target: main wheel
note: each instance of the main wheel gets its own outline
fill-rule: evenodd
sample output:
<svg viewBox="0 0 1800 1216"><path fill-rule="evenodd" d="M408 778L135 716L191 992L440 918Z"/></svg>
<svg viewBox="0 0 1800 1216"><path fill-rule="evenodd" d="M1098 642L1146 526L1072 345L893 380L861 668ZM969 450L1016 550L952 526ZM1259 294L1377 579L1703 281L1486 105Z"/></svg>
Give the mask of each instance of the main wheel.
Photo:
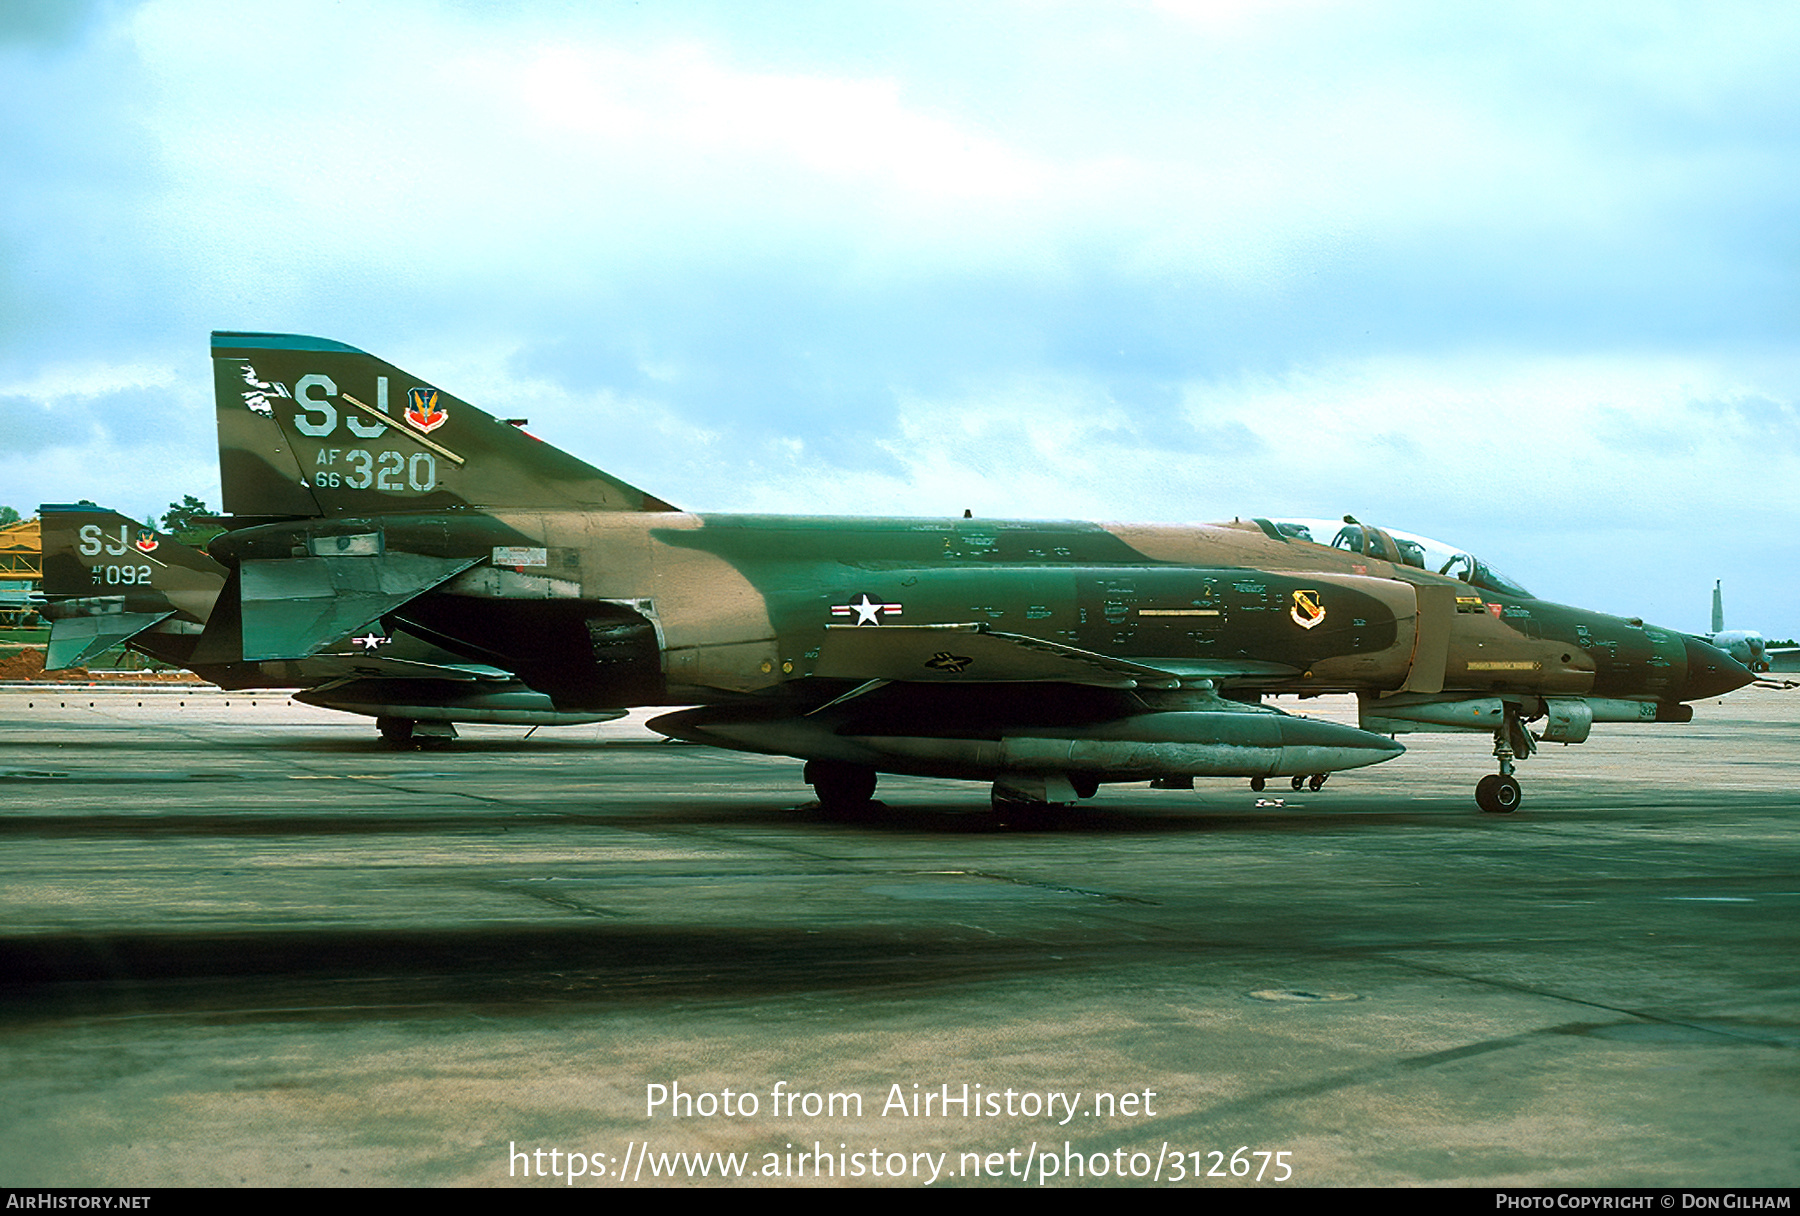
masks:
<svg viewBox="0 0 1800 1216"><path fill-rule="evenodd" d="M1259 776L1250 778L1250 789L1254 792L1262 792L1266 787L1266 778Z"/></svg>
<svg viewBox="0 0 1800 1216"><path fill-rule="evenodd" d="M383 742L390 747L398 749L405 747L412 741L415 723L413 719L401 717L390 717L384 716L376 718L376 727Z"/></svg>
<svg viewBox="0 0 1800 1216"><path fill-rule="evenodd" d="M1328 774L1314 774L1308 780L1308 788L1312 791L1317 791L1321 789L1326 782Z"/></svg>
<svg viewBox="0 0 1800 1216"><path fill-rule="evenodd" d="M1307 779L1305 775L1293 775L1290 784L1293 791L1300 791L1303 787Z"/></svg>
<svg viewBox="0 0 1800 1216"><path fill-rule="evenodd" d="M812 785L822 809L829 811L843 811L861 809L872 800L877 783L877 774L871 767L836 761L808 761L804 770L804 780Z"/></svg>
<svg viewBox="0 0 1800 1216"><path fill-rule="evenodd" d="M1509 775L1493 774L1482 779L1477 785L1476 800L1481 810L1488 813L1507 814L1516 811L1522 799L1522 790L1516 779Z"/></svg>

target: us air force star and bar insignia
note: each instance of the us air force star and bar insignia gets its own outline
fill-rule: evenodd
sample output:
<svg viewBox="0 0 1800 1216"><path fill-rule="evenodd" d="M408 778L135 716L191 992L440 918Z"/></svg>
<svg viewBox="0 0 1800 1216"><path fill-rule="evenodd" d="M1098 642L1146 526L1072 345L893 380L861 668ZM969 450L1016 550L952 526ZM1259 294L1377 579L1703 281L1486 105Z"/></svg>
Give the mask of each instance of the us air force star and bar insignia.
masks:
<svg viewBox="0 0 1800 1216"><path fill-rule="evenodd" d="M1323 622L1326 616L1326 610L1320 599L1320 594L1316 589L1298 590L1292 592L1291 619L1302 628L1310 630Z"/></svg>
<svg viewBox="0 0 1800 1216"><path fill-rule="evenodd" d="M352 645L362 648L371 653L380 647L391 642L391 637L376 635L371 631L368 635L351 638Z"/></svg>
<svg viewBox="0 0 1800 1216"><path fill-rule="evenodd" d="M846 617L855 615L855 625L880 625L885 616L901 616L902 607L901 603L886 603L875 601L866 593L861 593L856 600L848 604L831 606L830 610L833 617Z"/></svg>
<svg viewBox="0 0 1800 1216"><path fill-rule="evenodd" d="M924 662L924 666L930 669L948 672L954 674L960 673L972 663L972 657L956 655L946 651L940 651Z"/></svg>
<svg viewBox="0 0 1800 1216"><path fill-rule="evenodd" d="M423 433L428 433L443 425L448 419L448 413L439 405L439 390L426 387L415 387L408 390L408 407L404 414L405 420L416 429Z"/></svg>

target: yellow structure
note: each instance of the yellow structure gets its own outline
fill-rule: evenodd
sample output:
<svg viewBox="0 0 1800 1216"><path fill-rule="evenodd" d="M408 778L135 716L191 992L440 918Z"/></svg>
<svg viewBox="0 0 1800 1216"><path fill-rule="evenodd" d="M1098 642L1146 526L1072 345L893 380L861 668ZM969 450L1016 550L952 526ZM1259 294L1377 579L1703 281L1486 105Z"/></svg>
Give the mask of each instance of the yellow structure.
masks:
<svg viewBox="0 0 1800 1216"><path fill-rule="evenodd" d="M35 518L0 527L0 579L41 579L41 533L39 519Z"/></svg>
<svg viewBox="0 0 1800 1216"><path fill-rule="evenodd" d="M42 579L41 533L39 519L33 518L0 527L0 626L17 627L35 623L36 614L29 606L28 594L34 589L30 584Z"/></svg>

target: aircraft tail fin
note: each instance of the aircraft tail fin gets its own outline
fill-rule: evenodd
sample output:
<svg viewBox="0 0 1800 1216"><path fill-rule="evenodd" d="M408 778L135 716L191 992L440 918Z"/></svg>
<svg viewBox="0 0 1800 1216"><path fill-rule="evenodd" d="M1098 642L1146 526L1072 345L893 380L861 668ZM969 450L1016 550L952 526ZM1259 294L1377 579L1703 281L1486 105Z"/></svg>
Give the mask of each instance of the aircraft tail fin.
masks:
<svg viewBox="0 0 1800 1216"><path fill-rule="evenodd" d="M71 504L42 504L39 509L42 533L43 571L41 590L50 599L122 596L135 601L158 601L203 620L225 579L225 568L200 549L184 544L168 533L87 501Z"/></svg>
<svg viewBox="0 0 1800 1216"><path fill-rule="evenodd" d="M52 621L46 668L55 670L78 665L171 619L196 628L207 620L225 583L226 569L205 553L138 521L85 501L73 504L43 504L39 509L42 531L44 613ZM182 625L163 625L164 629L180 629ZM153 654L164 648L146 648Z"/></svg>
<svg viewBox="0 0 1800 1216"><path fill-rule="evenodd" d="M1722 600L1722 580L1715 580L1712 602L1711 631L1715 634L1725 631L1724 614Z"/></svg>
<svg viewBox="0 0 1800 1216"><path fill-rule="evenodd" d="M672 506L361 350L331 340L295 335L217 331L211 335L224 510L236 517L335 517L464 508L529 508L617 511L671 511Z"/></svg>

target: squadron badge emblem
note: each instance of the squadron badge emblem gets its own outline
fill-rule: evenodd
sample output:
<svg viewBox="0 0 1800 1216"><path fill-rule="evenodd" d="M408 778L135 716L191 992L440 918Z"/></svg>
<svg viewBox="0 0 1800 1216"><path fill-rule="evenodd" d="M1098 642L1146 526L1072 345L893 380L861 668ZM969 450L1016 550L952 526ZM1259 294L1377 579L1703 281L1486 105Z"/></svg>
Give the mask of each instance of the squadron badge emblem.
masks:
<svg viewBox="0 0 1800 1216"><path fill-rule="evenodd" d="M439 404L439 391L433 388L415 387L408 390L408 407L404 415L406 421L420 432L428 433L443 425L448 419L448 414Z"/></svg>
<svg viewBox="0 0 1800 1216"><path fill-rule="evenodd" d="M1320 599L1320 593L1315 589L1293 591L1290 613L1291 619L1302 628L1310 630L1322 623L1326 616L1326 610Z"/></svg>

